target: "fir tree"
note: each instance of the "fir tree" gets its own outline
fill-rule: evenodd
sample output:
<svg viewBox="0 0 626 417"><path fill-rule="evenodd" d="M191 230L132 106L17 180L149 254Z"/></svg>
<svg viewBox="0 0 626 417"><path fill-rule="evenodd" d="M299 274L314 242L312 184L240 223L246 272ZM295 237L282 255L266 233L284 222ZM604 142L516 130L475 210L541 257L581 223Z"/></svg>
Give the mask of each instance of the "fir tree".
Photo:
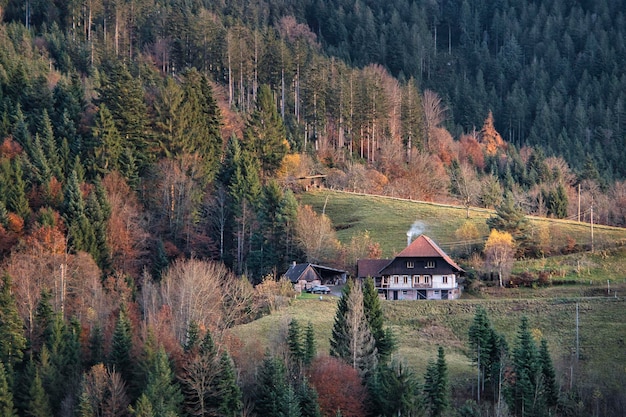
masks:
<svg viewBox="0 0 626 417"><path fill-rule="evenodd" d="M96 116L95 124L92 129L93 143L93 168L95 172L105 174L112 171L119 170L119 163L123 150L122 139L111 114L104 102L100 107Z"/></svg>
<svg viewBox="0 0 626 417"><path fill-rule="evenodd" d="M291 385L287 385L287 386L282 403L282 409L279 415L281 417L302 417L302 413L300 407L300 403L295 391Z"/></svg>
<svg viewBox="0 0 626 417"><path fill-rule="evenodd" d="M151 403L147 395L144 392L138 399L134 407L130 407L131 416L132 415L135 417L156 417Z"/></svg>

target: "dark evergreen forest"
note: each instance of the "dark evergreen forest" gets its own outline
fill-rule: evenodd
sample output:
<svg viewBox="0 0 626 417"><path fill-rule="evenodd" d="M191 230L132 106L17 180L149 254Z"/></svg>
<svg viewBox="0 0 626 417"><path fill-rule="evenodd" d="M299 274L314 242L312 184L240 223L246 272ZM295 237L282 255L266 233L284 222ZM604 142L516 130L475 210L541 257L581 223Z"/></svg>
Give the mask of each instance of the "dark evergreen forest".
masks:
<svg viewBox="0 0 626 417"><path fill-rule="evenodd" d="M352 319L352 330L337 324L334 342L343 349L335 358L323 357L307 379L315 352L313 329L291 325L271 353L243 351L227 329L273 311L294 297L292 285L278 279L292 261L318 262L350 270L358 257L378 257L380 249L367 233L341 245L327 217L299 204L296 196L323 176L327 187L414 199L491 208L521 220L528 214L589 221L626 226L626 126L626 45L623 1L350 1L0 0L0 406L2 415L38 416L319 415L323 400L340 394L320 390L352 384L356 396L342 398L342 415L363 415L363 400L379 415L444 414L450 410L444 349L429 367L423 387L409 370L389 361L394 336L382 327L377 294L356 286L341 299L337 321ZM525 384L506 386L509 404L515 415L523 415L535 392L546 390L532 406L536 416L556 408L548 347L536 347L523 320L513 368ZM504 406L493 385L506 349L481 315L483 331L472 343L492 345L484 378L492 383L489 401ZM519 256L532 257L565 251L518 236ZM578 406L577 398L561 397L562 404ZM359 347L359 368L349 361ZM586 415L589 403L570 415ZM619 399L603 402L619 410Z"/></svg>

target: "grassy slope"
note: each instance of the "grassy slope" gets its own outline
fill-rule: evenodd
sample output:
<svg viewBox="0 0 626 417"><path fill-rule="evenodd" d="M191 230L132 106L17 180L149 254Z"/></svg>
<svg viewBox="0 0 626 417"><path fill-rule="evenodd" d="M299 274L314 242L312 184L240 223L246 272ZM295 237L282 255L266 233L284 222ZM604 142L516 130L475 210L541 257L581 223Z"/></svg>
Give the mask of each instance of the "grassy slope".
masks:
<svg viewBox="0 0 626 417"><path fill-rule="evenodd" d="M626 285L622 284L626 276L626 252L623 248L613 252L603 251L533 260L517 265L518 269L550 269L577 283L573 285L535 289L508 289L478 296L466 296L458 301L383 302L386 320L398 337L399 347L397 354L422 375L428 360L435 357L438 344L444 346L454 385L465 386L475 378L467 350L467 330L472 321L476 305L481 304L485 307L496 330L506 335L509 345L513 346L521 316L526 314L535 333L547 339L563 384L569 384L570 368L573 364L576 343L575 316L577 302L580 308L580 341L581 355L579 377L585 375L608 384L626 380L626 368L613 365L626 363ZM419 220L425 224L426 232L446 250L452 249L446 242L455 242L454 232L465 220L465 209L430 204L325 191L301 195L302 203L312 205L319 213L324 208L338 230L338 238L345 243L356 233L366 230L381 244L385 256L392 256L406 245L406 232L414 221ZM327 354L337 298L325 296L322 300L308 296L297 300L288 307L254 322L234 329L234 333L244 341L262 341L266 348L284 335L290 318L295 318L302 323L312 322L316 331L319 352ZM547 227L555 244L566 242L567 236L574 238L580 245L588 242L590 227L573 222L532 219L535 227ZM609 243L626 240L626 229L595 227L595 242ZM486 237L487 231L485 221L493 212L477 210L471 212L471 219ZM606 278L611 279L611 289L619 288L619 298L606 296ZM611 376L603 379L597 375Z"/></svg>

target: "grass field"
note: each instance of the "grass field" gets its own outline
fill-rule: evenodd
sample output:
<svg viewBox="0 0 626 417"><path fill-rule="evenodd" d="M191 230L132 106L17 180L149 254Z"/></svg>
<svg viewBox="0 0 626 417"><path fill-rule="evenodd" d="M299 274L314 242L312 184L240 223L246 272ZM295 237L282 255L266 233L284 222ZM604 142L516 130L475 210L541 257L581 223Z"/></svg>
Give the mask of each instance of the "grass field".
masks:
<svg viewBox="0 0 626 417"><path fill-rule="evenodd" d="M466 219L466 209L462 207L324 190L320 190L299 195L300 203L312 206L318 213L324 211L332 221L337 231L337 237L344 244L354 235L367 230L374 241L380 244L384 257L392 257L407 245L407 232L417 220L423 227L423 233L434 239L441 248L454 257L466 244L457 239L455 232L466 221L472 222L480 234L476 247L481 250L489 232L486 220L494 214L494 210L470 209L470 218ZM514 266L514 271L550 271L554 279L582 284L591 282L606 285L606 280L626 286L626 229L613 227L594 225L594 253L586 251L571 254L517 262ZM556 249L575 244L582 248L591 246L590 224L570 221L529 217L533 231L544 238L546 247ZM571 288L566 292L571 296Z"/></svg>
<svg viewBox="0 0 626 417"><path fill-rule="evenodd" d="M438 345L444 346L453 386L460 388L471 385L474 374L467 342L467 333L473 319L477 305L483 305L495 329L505 335L510 347L514 346L521 317L527 316L534 336L547 339L561 384L569 385L572 369L576 369L575 380L590 380L603 374L605 384L618 384L626 379L626 300L622 297L591 297L587 298L517 299L480 299L449 301L382 301L386 321L398 339L397 358L408 364L420 375L424 373L429 360L435 359ZM314 297L306 296L293 301L289 306L253 322L234 328L233 332L239 339L253 343L263 342L263 349L273 349L284 339L289 321L294 318L302 324L311 322L315 330L319 354L328 354L337 298L333 296ZM576 304L579 308L579 360L576 361Z"/></svg>

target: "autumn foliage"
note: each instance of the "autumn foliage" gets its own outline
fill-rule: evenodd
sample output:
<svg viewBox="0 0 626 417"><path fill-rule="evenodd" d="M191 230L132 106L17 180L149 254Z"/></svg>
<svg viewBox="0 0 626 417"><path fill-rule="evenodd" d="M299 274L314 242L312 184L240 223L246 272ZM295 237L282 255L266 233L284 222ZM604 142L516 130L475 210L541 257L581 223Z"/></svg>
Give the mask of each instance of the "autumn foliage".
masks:
<svg viewBox="0 0 626 417"><path fill-rule="evenodd" d="M368 396L356 369L348 365L340 359L328 356L324 356L316 358L311 367L310 381L318 393L320 407L324 416L331 417L336 416L339 410L343 417L361 417L367 414L365 406Z"/></svg>

